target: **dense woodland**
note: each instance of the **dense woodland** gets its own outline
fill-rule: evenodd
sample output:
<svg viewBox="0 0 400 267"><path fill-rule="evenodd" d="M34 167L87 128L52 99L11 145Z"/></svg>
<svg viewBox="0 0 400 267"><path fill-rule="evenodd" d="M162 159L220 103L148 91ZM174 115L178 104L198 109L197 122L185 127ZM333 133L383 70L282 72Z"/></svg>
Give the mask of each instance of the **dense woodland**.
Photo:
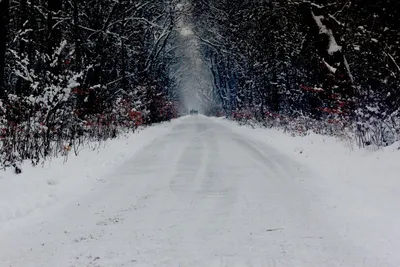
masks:
<svg viewBox="0 0 400 267"><path fill-rule="evenodd" d="M193 33L200 43L200 55L212 74L212 103L205 104L205 114L226 116L242 121L256 121L268 126L283 127L291 131L304 133L311 129L320 133L352 132L359 145L388 145L398 140L399 126L400 76L400 2L396 0L343 0L331 1L281 0L195 0L191 1L151 0L0 0L0 110L1 166L18 168L18 163L29 158L34 165L49 157L79 151L81 146L115 137L122 132L134 130L140 126L171 119L177 115L177 107L181 105L175 77L171 74L179 61L177 24L183 11L193 27ZM180 5L189 5L189 9L176 8Z"/></svg>
<svg viewBox="0 0 400 267"><path fill-rule="evenodd" d="M400 81L400 32L398 28L400 24L400 2L396 0L345 0L329 1L317 0L313 1L293 0L278 1L256 0L203 0L192 2L193 23L196 27L195 31L202 43L202 51L214 75L215 91L226 113L239 120L255 119L269 126L273 125L282 126L291 130L304 132L310 129L323 133L351 131L360 146L373 144L379 146L391 144L397 140L400 128L399 121Z"/></svg>
<svg viewBox="0 0 400 267"><path fill-rule="evenodd" d="M33 164L40 163L42 159L72 151L78 152L81 146L114 137L124 131L134 130L139 126L168 120L175 116L176 97L171 90L173 82L169 77L169 62L168 41L176 22L174 7L171 2L160 0L119 0L0 0L0 120L2 165L17 167L16 163L29 158Z"/></svg>

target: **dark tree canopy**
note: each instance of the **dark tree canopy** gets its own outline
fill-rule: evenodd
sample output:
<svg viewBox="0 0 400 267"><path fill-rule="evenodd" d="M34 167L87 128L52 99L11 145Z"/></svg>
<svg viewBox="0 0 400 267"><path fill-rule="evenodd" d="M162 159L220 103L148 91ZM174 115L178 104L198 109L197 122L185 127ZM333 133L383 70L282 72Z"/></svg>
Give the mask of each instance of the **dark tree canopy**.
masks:
<svg viewBox="0 0 400 267"><path fill-rule="evenodd" d="M173 81L169 76L168 60L171 56L167 49L170 41L170 36L176 22L173 1L93 0L89 1L83 0L0 0L0 124L3 142L0 149L6 156L2 160L3 166L13 164L16 160L29 159L35 164L41 159L63 150L64 145L75 144L88 139L103 139L116 136L121 129L134 129L141 125L168 120L177 115L174 109L176 99L172 93Z"/></svg>
<svg viewBox="0 0 400 267"><path fill-rule="evenodd" d="M193 23L196 27L196 33L202 41L203 56L210 62L214 77L214 88L226 113L248 112L263 120L269 113L292 117L304 116L318 120L338 120L357 124L357 132L362 135L372 132L381 131L384 124L396 122L391 128L397 128L400 93L400 66L400 32L398 28L400 21L400 3L394 0L360 1L311 1L299 0L277 1L260 1L205 0L192 2L193 11ZM376 144L385 143L383 136Z"/></svg>

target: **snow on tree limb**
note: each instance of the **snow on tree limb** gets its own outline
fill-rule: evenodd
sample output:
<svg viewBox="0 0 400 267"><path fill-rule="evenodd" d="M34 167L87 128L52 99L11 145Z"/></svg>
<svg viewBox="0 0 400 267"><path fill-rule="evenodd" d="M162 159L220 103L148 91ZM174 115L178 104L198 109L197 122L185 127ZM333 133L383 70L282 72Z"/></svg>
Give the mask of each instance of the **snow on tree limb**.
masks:
<svg viewBox="0 0 400 267"><path fill-rule="evenodd" d="M392 55L386 52L385 53L392 61L396 67L399 72L400 72L400 67L395 60Z"/></svg>
<svg viewBox="0 0 400 267"><path fill-rule="evenodd" d="M323 24L322 21L324 18L324 16L317 16L311 11L313 17L320 30L320 34L326 34L329 38L329 42L328 53L331 55L335 54L334 53L342 50L342 46L339 46L336 41L334 36L332 30L327 28L326 25Z"/></svg>
<svg viewBox="0 0 400 267"><path fill-rule="evenodd" d="M335 73L336 73L337 69L332 66L325 61L325 59L322 59L324 64L325 64L325 65L329 70L330 72Z"/></svg>
<svg viewBox="0 0 400 267"><path fill-rule="evenodd" d="M352 83L354 83L354 77L351 72L349 64L346 57L344 56L343 55L344 64L346 68L348 75Z"/></svg>

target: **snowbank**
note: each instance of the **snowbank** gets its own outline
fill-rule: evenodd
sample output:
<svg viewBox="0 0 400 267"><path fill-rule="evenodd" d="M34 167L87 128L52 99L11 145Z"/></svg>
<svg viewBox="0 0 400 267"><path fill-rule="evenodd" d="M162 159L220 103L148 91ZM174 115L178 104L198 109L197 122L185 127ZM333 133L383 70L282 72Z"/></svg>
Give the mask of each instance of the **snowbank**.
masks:
<svg viewBox="0 0 400 267"><path fill-rule="evenodd" d="M399 144L395 143L394 145L374 151L366 149L360 149L356 146L334 137L320 135L311 133L304 137L300 136L294 137L277 129L253 128L249 126L245 126L237 127L238 123L219 118L216 118L233 130L266 143L274 148L309 167L322 176L326 177L330 177L334 180L340 180L364 190L379 191L392 195L396 193L400 187L400 151L398 150Z"/></svg>
<svg viewBox="0 0 400 267"><path fill-rule="evenodd" d="M293 137L278 130L270 129L255 129L253 137L265 142L269 145L288 155L306 166L318 175L319 179L319 186L332 189L337 193L330 196L330 201L338 208L343 208L344 204L349 213L354 212L361 213L360 219L365 215L370 219L379 218L380 211L389 209L393 211L393 215L399 207L400 201L399 193L400 189L400 153L397 143L389 147L383 148L377 151L359 148L346 143L333 137L317 135L312 133L304 137ZM252 130L241 126L240 131L247 132ZM400 225L400 217L396 215L396 220ZM374 209L376 213L369 213ZM369 212L363 214L364 210ZM350 213L349 216L355 216Z"/></svg>
<svg viewBox="0 0 400 267"><path fill-rule="evenodd" d="M4 172L0 172L0 226L4 223L16 218L25 216L39 209L53 205L59 202L70 201L91 190L97 184L102 183L102 177L126 161L142 148L148 145L157 138L169 133L174 125L182 119L177 119L170 123L166 123L144 129L135 134L130 134L104 143L101 148L92 150L88 148L82 150L77 157L71 152L66 163L64 158L58 158L46 163L43 167L32 167L27 161L24 165L22 174L17 175L11 170Z"/></svg>
<svg viewBox="0 0 400 267"><path fill-rule="evenodd" d="M316 201L326 206L326 210L320 211L320 219L333 226L337 233L345 239L359 240L359 245L370 251L391 257L396 256L390 252L398 248L400 237L400 232L392 229L397 229L400 224L400 217L398 213L400 206L400 152L397 144L375 151L364 149L353 148L341 140L331 137L313 134L302 137L293 137L276 129L252 128L248 126L238 127L238 123L218 118L225 125L229 127L234 131L251 139L260 141L300 163L306 172L314 174L307 179L299 178L302 184L312 192L321 192ZM328 222L327 218L336 218ZM377 246L380 251L376 251Z"/></svg>

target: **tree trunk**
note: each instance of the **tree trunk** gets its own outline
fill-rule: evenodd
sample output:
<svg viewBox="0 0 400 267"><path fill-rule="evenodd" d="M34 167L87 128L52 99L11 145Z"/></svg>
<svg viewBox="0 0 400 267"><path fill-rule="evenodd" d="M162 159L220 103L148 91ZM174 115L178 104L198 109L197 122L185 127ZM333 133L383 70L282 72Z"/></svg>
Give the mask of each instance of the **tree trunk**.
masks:
<svg viewBox="0 0 400 267"><path fill-rule="evenodd" d="M0 97L3 97L5 93L5 74L4 76L5 70L5 54L7 38L7 29L9 17L9 0L2 0L4 1L0 1Z"/></svg>
<svg viewBox="0 0 400 267"><path fill-rule="evenodd" d="M73 9L74 31L75 51L75 57L73 67L74 65L74 69L77 73L81 68L81 41L81 36L79 28L79 23L80 25L79 18L79 0L74 0L73 5Z"/></svg>
<svg viewBox="0 0 400 267"><path fill-rule="evenodd" d="M126 66L125 43L125 42L124 38L121 38L121 63L122 71L121 69L122 75L122 88L125 93L127 89ZM126 6L124 5L122 5L122 9L123 9L122 13L123 13L122 23L121 30L123 36L125 33L125 29L126 11L125 13Z"/></svg>
<svg viewBox="0 0 400 267"><path fill-rule="evenodd" d="M61 40L61 31L55 28L54 27L56 22L54 19L54 15L62 9L62 1L60 0L48 0L48 12L47 23L48 33L47 40L47 52L49 56L52 56L54 50L55 50L56 46L60 44Z"/></svg>
<svg viewBox="0 0 400 267"><path fill-rule="evenodd" d="M28 5L27 0L21 0L19 3L19 14L18 27L21 31L26 30L30 28L35 29L35 25L33 24L34 18L33 19L35 1L31 1L30 5L30 9L28 11ZM20 38L19 43L19 54L22 58L22 55L27 54L30 62L33 62L33 32L28 32L25 38ZM20 77L18 77L15 86L15 95L22 95L29 87L29 83Z"/></svg>

